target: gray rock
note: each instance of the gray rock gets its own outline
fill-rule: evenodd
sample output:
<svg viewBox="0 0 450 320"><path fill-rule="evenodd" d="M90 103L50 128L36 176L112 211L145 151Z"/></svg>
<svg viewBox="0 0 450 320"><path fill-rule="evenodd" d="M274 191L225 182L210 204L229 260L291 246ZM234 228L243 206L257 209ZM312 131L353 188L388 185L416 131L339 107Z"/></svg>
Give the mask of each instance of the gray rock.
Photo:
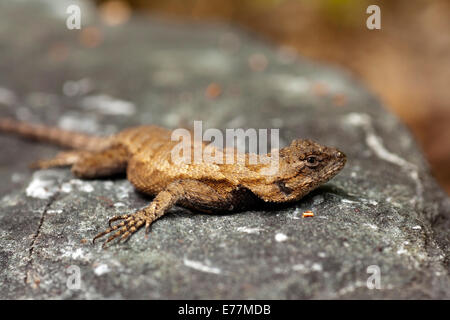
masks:
<svg viewBox="0 0 450 320"><path fill-rule="evenodd" d="M0 179L0 299L31 298L35 299L184 298L342 299L347 298L450 298L449 271L449 200L431 177L421 152L403 125L345 71L307 61L234 28L212 24L193 24L136 17L124 26L108 27L99 23L90 7L83 1L83 30L65 29L65 6L51 7L43 1L0 3L0 113L21 119L99 133L111 133L131 125L154 124L175 128L202 119L207 127L279 128L284 145L294 138L311 138L323 144L337 146L347 154L349 160L345 169L336 178L293 205L227 215L207 215L176 208L155 223L147 240L141 231L126 243L112 246L106 251L89 241L105 226L108 218L114 215L131 212L147 204L151 199L136 193L128 181L122 179L83 181L75 179L67 169L32 172L26 167L31 161L52 156L57 152L56 148L1 135ZM366 282L378 266L381 289L369 289ZM93 48L83 46L79 37L94 36L100 34L100 44ZM214 82L222 88L219 96L205 97L206 88ZM74 270L81 273L80 289L74 289L71 275ZM313 210L314 218L300 218L304 210Z"/></svg>

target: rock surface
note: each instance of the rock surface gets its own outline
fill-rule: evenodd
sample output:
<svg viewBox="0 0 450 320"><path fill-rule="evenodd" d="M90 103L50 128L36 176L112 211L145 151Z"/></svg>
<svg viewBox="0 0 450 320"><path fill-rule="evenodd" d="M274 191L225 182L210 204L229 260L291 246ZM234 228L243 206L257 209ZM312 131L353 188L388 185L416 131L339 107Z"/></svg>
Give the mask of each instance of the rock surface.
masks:
<svg viewBox="0 0 450 320"><path fill-rule="evenodd" d="M88 3L82 2L83 28L79 31L66 29L64 1L0 3L0 115L95 133L110 133L132 125L151 123L173 128L192 124L192 120L204 120L205 127L228 128L279 128L283 144L297 137L311 138L323 144L337 146L347 154L349 160L344 170L336 178L293 205L227 215L205 215L178 208L155 223L147 240L141 231L129 241L104 250L90 241L111 216L136 210L152 200L135 192L125 179L82 181L73 178L67 169L32 172L26 167L32 160L53 156L57 148L0 135L0 299L68 299L127 298L145 299L198 298L328 299L377 298L450 298L449 265L449 200L429 175L427 165L408 131L365 89L344 72L297 57L288 48L275 48L242 31L227 26L183 23L136 17L125 25L112 27L101 24ZM368 289L367 280L379 267L381 289ZM73 288L72 272L81 274L80 289ZM313 210L314 218L300 218L304 210Z"/></svg>

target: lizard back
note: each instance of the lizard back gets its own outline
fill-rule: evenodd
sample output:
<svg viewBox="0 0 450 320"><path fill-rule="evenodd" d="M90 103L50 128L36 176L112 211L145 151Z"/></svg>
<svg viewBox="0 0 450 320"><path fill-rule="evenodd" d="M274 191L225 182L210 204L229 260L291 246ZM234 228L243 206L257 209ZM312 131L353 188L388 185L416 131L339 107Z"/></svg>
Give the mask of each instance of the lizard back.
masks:
<svg viewBox="0 0 450 320"><path fill-rule="evenodd" d="M174 181L188 179L199 180L214 187L220 185L224 192L228 192L235 187L235 184L226 177L223 172L227 166L214 163L201 162L197 163L190 158L188 162L178 163L172 158L174 149L181 142L171 140L172 131L156 126L141 126L133 128L127 129L117 134L115 138L115 143L123 146L128 150L129 154L127 169L127 177L132 184L140 191L150 194L156 194L162 190L169 184ZM193 156L195 152L194 147L194 140L192 139L190 143L190 155ZM208 144L201 142L201 145L204 149ZM220 150L215 150L215 152L220 152Z"/></svg>

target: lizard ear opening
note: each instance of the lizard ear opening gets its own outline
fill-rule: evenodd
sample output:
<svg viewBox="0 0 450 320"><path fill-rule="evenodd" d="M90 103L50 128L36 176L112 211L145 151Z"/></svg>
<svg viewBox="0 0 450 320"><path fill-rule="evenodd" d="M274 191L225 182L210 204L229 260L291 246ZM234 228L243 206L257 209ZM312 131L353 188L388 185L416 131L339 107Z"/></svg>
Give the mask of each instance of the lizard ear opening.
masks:
<svg viewBox="0 0 450 320"><path fill-rule="evenodd" d="M279 189L285 196L289 196L292 192L293 190L287 187L285 183L285 182L282 181L280 180L275 182Z"/></svg>

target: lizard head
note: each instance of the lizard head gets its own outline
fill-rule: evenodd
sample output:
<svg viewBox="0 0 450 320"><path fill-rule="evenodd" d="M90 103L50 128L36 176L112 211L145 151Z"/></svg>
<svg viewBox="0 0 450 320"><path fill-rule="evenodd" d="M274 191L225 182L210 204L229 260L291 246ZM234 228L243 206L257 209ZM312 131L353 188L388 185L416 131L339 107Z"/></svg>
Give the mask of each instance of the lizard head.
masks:
<svg viewBox="0 0 450 320"><path fill-rule="evenodd" d="M279 150L279 167L278 171L275 175L268 177L263 185L250 187L250 189L262 199L268 202L285 202L298 200L311 191L332 178L339 173L346 163L346 157L344 153L335 148L324 146L310 140L295 140L288 146Z"/></svg>

